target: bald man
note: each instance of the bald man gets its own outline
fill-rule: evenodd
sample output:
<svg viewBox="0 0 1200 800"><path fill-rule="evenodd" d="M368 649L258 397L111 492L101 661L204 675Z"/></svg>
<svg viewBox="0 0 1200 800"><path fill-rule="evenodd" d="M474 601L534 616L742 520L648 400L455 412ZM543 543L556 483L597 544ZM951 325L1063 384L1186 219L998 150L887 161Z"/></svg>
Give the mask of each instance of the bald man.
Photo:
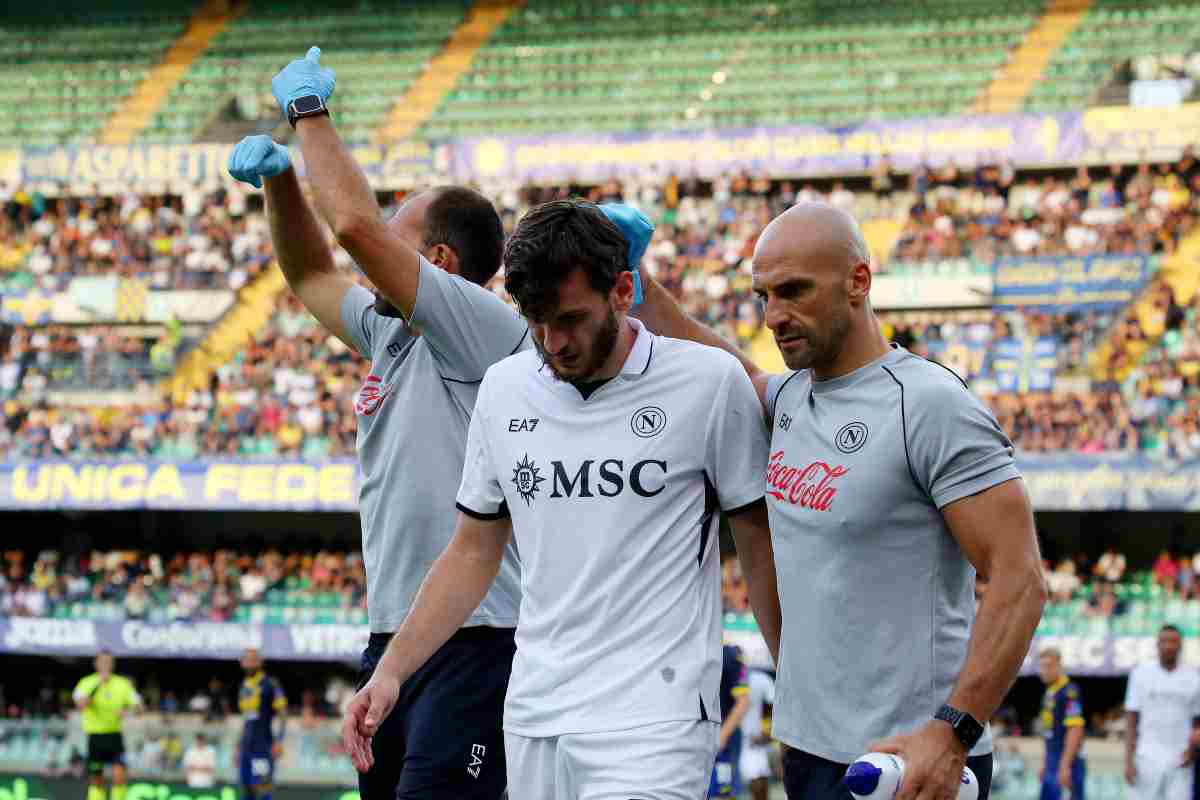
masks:
<svg viewBox="0 0 1200 800"><path fill-rule="evenodd" d="M741 358L760 395L773 438L765 474L782 619L781 642L767 642L779 656L773 734L785 744L784 763L788 800L851 797L842 780L849 763L868 750L897 753L908 762L900 800L955 797L963 764L972 766L987 798L991 772L991 740L985 725L1018 674L1040 617L1045 595L1030 503L1013 458L1013 446L992 415L953 372L885 341L870 304L872 273L868 248L853 217L824 203L794 206L764 229L754 253L753 286L790 373L769 376ZM648 324L665 334L730 348L721 338L657 296L642 312ZM974 591L977 572L989 586L977 606ZM646 279L648 298L665 290Z"/></svg>

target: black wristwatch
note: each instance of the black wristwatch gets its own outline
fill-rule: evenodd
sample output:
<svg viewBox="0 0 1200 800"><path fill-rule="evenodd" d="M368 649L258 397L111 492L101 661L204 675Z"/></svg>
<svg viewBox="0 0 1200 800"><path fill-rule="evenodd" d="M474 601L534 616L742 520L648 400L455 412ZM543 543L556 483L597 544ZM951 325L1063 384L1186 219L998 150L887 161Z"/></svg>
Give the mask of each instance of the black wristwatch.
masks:
<svg viewBox="0 0 1200 800"><path fill-rule="evenodd" d="M290 125L294 128L298 119L311 116L324 115L328 116L329 112L323 100L317 95L305 95L295 99L287 106L287 116Z"/></svg>
<svg viewBox="0 0 1200 800"><path fill-rule="evenodd" d="M950 724L957 738L965 747L969 753L975 746L984 733L984 726L970 714L966 712L944 704L934 715L934 719L944 721Z"/></svg>

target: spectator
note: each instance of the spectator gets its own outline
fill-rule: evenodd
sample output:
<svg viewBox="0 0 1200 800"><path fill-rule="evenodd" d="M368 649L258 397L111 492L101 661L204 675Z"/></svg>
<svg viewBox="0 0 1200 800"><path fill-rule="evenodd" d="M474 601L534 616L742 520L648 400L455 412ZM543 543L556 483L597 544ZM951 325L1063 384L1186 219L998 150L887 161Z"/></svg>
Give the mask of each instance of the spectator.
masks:
<svg viewBox="0 0 1200 800"><path fill-rule="evenodd" d="M217 751L208 741L204 733L200 732L196 734L194 743L188 747L183 757L183 767L188 787L192 788L205 789L213 788L216 783Z"/></svg>
<svg viewBox="0 0 1200 800"><path fill-rule="evenodd" d="M1110 583L1118 583L1123 579L1126 568L1126 557L1110 546L1104 552L1093 567L1093 575Z"/></svg>
<svg viewBox="0 0 1200 800"><path fill-rule="evenodd" d="M1070 600L1076 590L1080 588L1081 582L1076 572L1076 566L1073 560L1064 559L1053 572L1048 575L1047 579L1052 601L1057 602L1065 602Z"/></svg>
<svg viewBox="0 0 1200 800"><path fill-rule="evenodd" d="M1179 566L1168 550L1162 550L1152 568L1152 575L1154 582L1172 594L1176 591L1179 572Z"/></svg>

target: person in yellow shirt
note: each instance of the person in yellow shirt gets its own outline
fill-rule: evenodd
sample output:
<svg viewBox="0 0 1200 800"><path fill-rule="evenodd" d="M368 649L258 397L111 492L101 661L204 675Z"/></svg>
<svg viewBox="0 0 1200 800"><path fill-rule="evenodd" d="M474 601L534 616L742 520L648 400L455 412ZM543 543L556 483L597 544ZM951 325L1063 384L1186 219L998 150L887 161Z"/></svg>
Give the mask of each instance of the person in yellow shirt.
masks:
<svg viewBox="0 0 1200 800"><path fill-rule="evenodd" d="M112 765L112 785L111 800L124 800L127 781L122 730L125 714L142 710L142 701L133 684L128 678L114 674L115 659L109 651L100 651L95 658L96 672L81 679L72 695L77 708L81 710L83 730L87 737L89 786L86 800L106 800L104 773L105 765Z"/></svg>

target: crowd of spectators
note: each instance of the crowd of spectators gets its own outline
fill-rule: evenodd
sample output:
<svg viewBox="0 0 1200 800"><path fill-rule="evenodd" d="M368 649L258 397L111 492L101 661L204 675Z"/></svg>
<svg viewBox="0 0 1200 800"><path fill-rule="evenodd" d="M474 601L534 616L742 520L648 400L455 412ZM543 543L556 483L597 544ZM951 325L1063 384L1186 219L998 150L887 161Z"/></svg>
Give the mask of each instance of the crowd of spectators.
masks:
<svg viewBox="0 0 1200 800"><path fill-rule="evenodd" d="M310 597L331 597L341 609L365 609L366 581L360 554L332 551L282 553L274 549L255 554L221 549L213 552L177 553L173 555L135 551L94 552L73 557L50 549L41 553L29 563L23 550L6 552L0 582L0 616L48 616L77 604L102 604L115 609L126 619L147 619L156 615L167 620L230 621L238 607L264 604L273 590L286 591L290 603Z"/></svg>
<svg viewBox="0 0 1200 800"><path fill-rule="evenodd" d="M1189 147L1177 163L1140 164L1135 167L1113 165L1105 170L1091 170L1081 165L1070 179L1055 176L1019 178L1008 161L962 170L952 161L940 169L917 168L909 177L909 189L916 198L896 248L898 259L920 261L968 256L986 262L1005 256L1080 256L1102 254L1147 254L1173 251L1181 234L1195 223L1200 192L1200 164Z"/></svg>
<svg viewBox="0 0 1200 800"><path fill-rule="evenodd" d="M655 174L591 186L485 186L509 228L529 206L568 195L636 203L659 225L643 262L692 314L745 346L763 334L763 317L751 291L750 261L758 233L770 219L796 202L823 199L863 218L908 214L892 257L897 262L969 256L982 261L1006 255L1170 252L1195 218L1196 197L1200 197L1200 165L1189 150L1178 163L1077 171L1073 177L1018 177L1009 163L920 169L901 177L883 160L863 187L771 180L758 175L734 174L709 181ZM355 433L354 400L369 366L328 333L289 295L256 340L218 370L210 385L175 403L160 399L109 407L76 408L46 402L46 390L67 373L90 388L140 384L170 371L184 344L177 332L130 336L115 328L49 326L0 331L1 457L148 457L183 459L202 455L318 458L353 454ZM989 394L1001 424L1023 451L1140 451L1183 459L1199 454L1200 299L1181 307L1165 283L1156 297L1166 335L1155 349L1136 346L1151 339L1138 320L1087 312L1014 312L891 313L882 315L889 338L946 364L969 380L994 379L992 346L998 339L1052 339L1058 376L1083 374L1088 353L1104 337L1115 337L1109 381L1066 383L1067 388ZM217 287L238 289L271 259L268 225L259 204L237 187L210 194L45 200L0 192L0 275L52 290L70 276L117 273L142 277L157 287ZM350 256L333 246L338 266L353 272Z"/></svg>
<svg viewBox="0 0 1200 800"><path fill-rule="evenodd" d="M1132 571L1125 555L1110 547L1094 559L1083 554L1061 558L1055 565L1047 561L1043 563L1051 604L1065 604L1084 597L1087 602L1082 612L1090 616L1109 617L1121 615L1128 611L1127 597L1130 593L1124 588L1132 585L1140 588L1142 597L1149 597L1152 591L1158 598L1200 601L1200 589L1197 585L1197 577L1200 573L1200 551L1190 555L1162 550L1154 561L1142 570Z"/></svg>

